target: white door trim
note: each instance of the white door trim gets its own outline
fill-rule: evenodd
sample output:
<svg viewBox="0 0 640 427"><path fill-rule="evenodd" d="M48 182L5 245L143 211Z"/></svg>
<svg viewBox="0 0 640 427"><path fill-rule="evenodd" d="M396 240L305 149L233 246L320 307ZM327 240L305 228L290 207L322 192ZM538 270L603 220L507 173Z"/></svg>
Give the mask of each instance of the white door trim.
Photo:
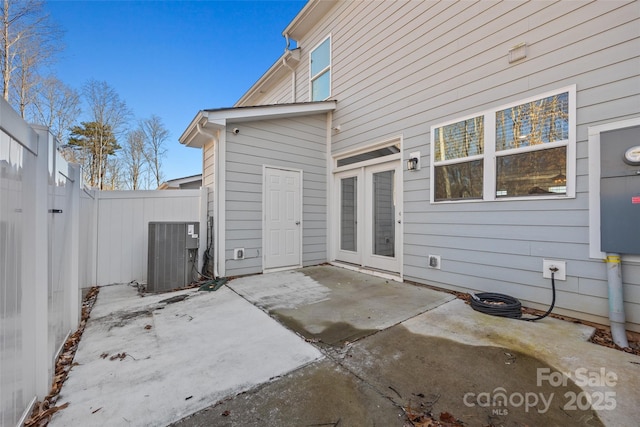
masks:
<svg viewBox="0 0 640 427"><path fill-rule="evenodd" d="M365 268L376 268L400 274L402 270L402 236L403 232L402 215L402 163L398 161L392 161L364 168L364 182L365 204L363 204L364 219L363 228L369 230L368 232L364 231L364 241L362 257L362 266ZM373 174L386 171L394 171L394 177L393 188L394 210L393 224L394 232L394 257L380 255L373 254L373 232L371 231L373 227Z"/></svg>
<svg viewBox="0 0 640 427"><path fill-rule="evenodd" d="M303 170L299 169L267 165L263 165L262 206L262 267L263 273L292 269L298 268L302 267L303 261L303 233L304 229L303 212L304 199L303 190ZM299 176L299 194L300 196L297 216L299 224L299 252L298 256L299 260L298 264L282 267L266 268L267 262L267 250L268 246L267 227L267 172L269 169L297 173Z"/></svg>
<svg viewBox="0 0 640 427"><path fill-rule="evenodd" d="M403 264L403 223L402 219L403 199L403 177L402 162L398 160L382 162L377 162L373 165L357 167L334 173L334 193L333 226L332 235L334 236L331 261L344 262L358 265L361 269L369 271L373 268L378 268L402 276ZM372 254L372 241L370 213L372 199L371 195L372 185L371 179L375 172L393 170L395 174L395 202L396 210L394 219L395 229L395 255L392 260L387 257ZM341 235L341 179L354 177L358 179L357 192L357 248L356 252L344 251L340 249Z"/></svg>

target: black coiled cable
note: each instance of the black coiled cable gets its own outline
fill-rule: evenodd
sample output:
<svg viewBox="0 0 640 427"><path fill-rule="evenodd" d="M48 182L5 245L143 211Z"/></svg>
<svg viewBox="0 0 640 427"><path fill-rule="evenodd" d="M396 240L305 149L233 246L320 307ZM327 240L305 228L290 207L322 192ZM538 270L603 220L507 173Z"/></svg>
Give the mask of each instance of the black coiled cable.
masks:
<svg viewBox="0 0 640 427"><path fill-rule="evenodd" d="M510 318L521 318L521 302L515 298L505 294L484 292L484 293L471 294L470 304L473 309L480 312L491 315Z"/></svg>
<svg viewBox="0 0 640 427"><path fill-rule="evenodd" d="M475 310L490 315L530 321L534 321L542 319L548 316L554 308L556 296L554 274L553 270L551 274L552 294L552 301L548 310L542 315L532 318L522 318L521 303L518 299L508 295L497 293L483 293L471 294L470 306Z"/></svg>

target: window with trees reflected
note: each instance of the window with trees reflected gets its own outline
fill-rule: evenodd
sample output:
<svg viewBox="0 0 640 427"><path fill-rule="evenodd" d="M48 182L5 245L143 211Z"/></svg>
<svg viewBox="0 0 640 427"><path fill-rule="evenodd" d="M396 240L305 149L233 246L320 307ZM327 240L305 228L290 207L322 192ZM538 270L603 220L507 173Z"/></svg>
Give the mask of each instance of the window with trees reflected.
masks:
<svg viewBox="0 0 640 427"><path fill-rule="evenodd" d="M480 113L469 117L431 127L432 177L432 202L475 200L490 200L529 197L565 197L574 195L574 190L568 191L568 181L573 187L574 179L570 165L575 164L575 139L574 135L575 105L575 86L556 92Z"/></svg>

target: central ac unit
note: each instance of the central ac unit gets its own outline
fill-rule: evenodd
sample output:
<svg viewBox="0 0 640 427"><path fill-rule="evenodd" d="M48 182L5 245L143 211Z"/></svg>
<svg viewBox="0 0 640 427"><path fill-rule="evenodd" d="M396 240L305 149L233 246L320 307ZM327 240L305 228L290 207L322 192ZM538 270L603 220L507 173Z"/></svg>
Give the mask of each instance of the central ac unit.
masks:
<svg viewBox="0 0 640 427"><path fill-rule="evenodd" d="M149 222L148 249L147 290L151 292L162 292L184 287L190 284L195 279L197 269L199 222Z"/></svg>

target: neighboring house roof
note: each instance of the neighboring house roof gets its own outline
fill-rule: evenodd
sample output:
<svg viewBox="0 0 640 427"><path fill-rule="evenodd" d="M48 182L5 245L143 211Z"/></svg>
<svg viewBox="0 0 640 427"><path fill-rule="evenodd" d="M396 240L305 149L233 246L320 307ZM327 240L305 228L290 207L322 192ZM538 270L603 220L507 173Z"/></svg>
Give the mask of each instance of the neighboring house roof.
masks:
<svg viewBox="0 0 640 427"><path fill-rule="evenodd" d="M160 190L171 189L192 188L201 186L202 182L202 174L198 174L196 175L168 180L162 183L158 188Z"/></svg>
<svg viewBox="0 0 640 427"><path fill-rule="evenodd" d="M179 139L181 144L191 147L200 148L214 136L216 132L225 128L227 122L237 123L242 122L301 116L324 113L335 110L337 101L331 100L327 101L255 106L200 110Z"/></svg>

